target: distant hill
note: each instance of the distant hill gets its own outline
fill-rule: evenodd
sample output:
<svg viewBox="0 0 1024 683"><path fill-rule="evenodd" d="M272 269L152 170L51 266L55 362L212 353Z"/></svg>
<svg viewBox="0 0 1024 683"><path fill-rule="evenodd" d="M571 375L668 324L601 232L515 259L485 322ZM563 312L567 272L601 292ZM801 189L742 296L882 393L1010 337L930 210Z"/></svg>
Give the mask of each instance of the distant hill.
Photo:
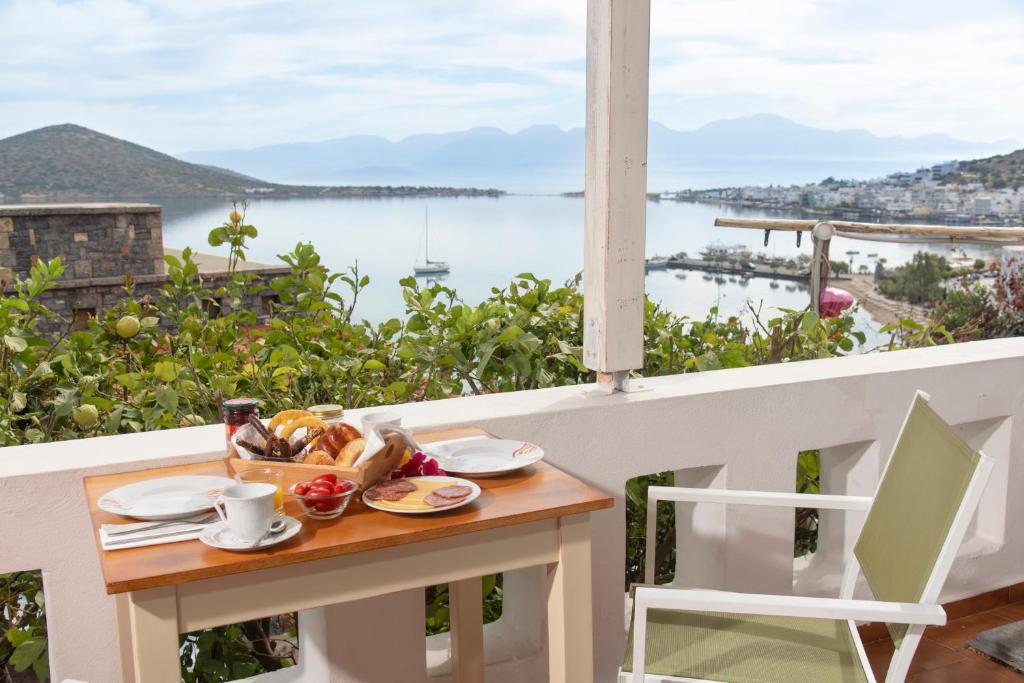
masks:
<svg viewBox="0 0 1024 683"><path fill-rule="evenodd" d="M1024 186L1024 148L1008 154L995 156L961 163L958 172L948 177L945 181L960 184L975 182L980 182L990 189L1000 189L1007 188L1018 189Z"/></svg>
<svg viewBox="0 0 1024 683"><path fill-rule="evenodd" d="M499 194L492 190L414 187L362 187L296 186L265 182L249 175L207 164L190 163L139 145L72 124L41 128L0 140L0 201L67 201L94 200L114 201L144 198L272 196L277 197L429 195L444 194Z"/></svg>
<svg viewBox="0 0 1024 683"><path fill-rule="evenodd" d="M182 160L231 167L245 173L282 182L331 182L357 180L416 182L438 178L471 177L502 186L502 180L559 173L561 177L582 178L584 131L580 128L565 130L549 125L537 125L512 134L496 128L475 128L453 133L416 135L393 142L381 137L361 135L323 141L280 144L241 150L194 151L179 155ZM651 121L649 140L649 172L669 175L676 169L713 169L717 167L766 167L770 176L774 165L778 182L793 182L785 173L794 167L794 161L818 160L825 169L830 161L878 161L867 172L883 173L915 163L930 164L943 160L993 154L1014 148L1014 142L982 143L969 142L942 135L927 135L918 137L878 136L862 130L826 130L805 126L778 116L764 114L714 122L694 130L678 131Z"/></svg>
<svg viewBox="0 0 1024 683"><path fill-rule="evenodd" d="M214 167L187 163L157 151L76 125L66 124L39 129L0 140L0 192L7 198L38 194L49 199L72 198L134 198L154 195L171 197L243 195L247 188L262 185L260 181Z"/></svg>

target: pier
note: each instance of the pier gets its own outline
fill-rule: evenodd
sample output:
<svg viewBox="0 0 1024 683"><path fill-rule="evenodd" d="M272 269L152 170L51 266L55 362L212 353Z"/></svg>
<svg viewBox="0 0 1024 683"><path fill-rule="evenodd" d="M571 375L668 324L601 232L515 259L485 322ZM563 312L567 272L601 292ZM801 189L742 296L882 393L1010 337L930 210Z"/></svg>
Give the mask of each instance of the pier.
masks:
<svg viewBox="0 0 1024 683"><path fill-rule="evenodd" d="M671 257L666 264L669 269L680 269L700 271L718 274L745 277L757 277L780 280L796 281L806 283L810 281L810 271L793 269L782 267L774 267L766 263L752 262L746 267L725 262L719 262L696 258L682 257ZM849 279L846 275L840 276L833 273L832 280Z"/></svg>

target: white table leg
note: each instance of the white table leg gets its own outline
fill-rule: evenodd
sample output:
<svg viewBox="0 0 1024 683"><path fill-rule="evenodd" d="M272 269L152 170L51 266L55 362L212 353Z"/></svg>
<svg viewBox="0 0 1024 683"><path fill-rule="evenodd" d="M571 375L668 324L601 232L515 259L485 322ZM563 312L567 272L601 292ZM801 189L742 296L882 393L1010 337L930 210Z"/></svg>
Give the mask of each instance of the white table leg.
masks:
<svg viewBox="0 0 1024 683"><path fill-rule="evenodd" d="M593 683L593 638L590 542L591 544L590 515L586 513L562 518L559 527L559 562L548 569L548 597L547 601L548 627L549 683Z"/></svg>
<svg viewBox="0 0 1024 683"><path fill-rule="evenodd" d="M453 683L484 683L483 620L482 597L482 581L481 576L460 581L449 582L449 604Z"/></svg>
<svg viewBox="0 0 1024 683"><path fill-rule="evenodd" d="M178 644L179 637L176 588L171 586L133 592L128 594L128 611L130 616L132 652L134 663L134 683L180 683L180 664Z"/></svg>

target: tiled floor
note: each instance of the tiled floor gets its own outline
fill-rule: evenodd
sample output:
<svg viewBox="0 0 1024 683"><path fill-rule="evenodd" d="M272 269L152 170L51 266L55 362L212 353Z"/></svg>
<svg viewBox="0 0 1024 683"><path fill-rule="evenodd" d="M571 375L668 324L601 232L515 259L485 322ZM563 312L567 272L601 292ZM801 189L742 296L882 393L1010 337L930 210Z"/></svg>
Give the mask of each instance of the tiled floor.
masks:
<svg viewBox="0 0 1024 683"><path fill-rule="evenodd" d="M967 648L966 643L979 632L1008 623L1024 619L1024 600L952 619L944 627L931 627L927 629L914 658L907 681L915 683L1023 683L1024 676ZM875 624L862 630L866 652L878 681L884 681L885 673L893 651L892 641ZM951 617L956 615L948 610Z"/></svg>

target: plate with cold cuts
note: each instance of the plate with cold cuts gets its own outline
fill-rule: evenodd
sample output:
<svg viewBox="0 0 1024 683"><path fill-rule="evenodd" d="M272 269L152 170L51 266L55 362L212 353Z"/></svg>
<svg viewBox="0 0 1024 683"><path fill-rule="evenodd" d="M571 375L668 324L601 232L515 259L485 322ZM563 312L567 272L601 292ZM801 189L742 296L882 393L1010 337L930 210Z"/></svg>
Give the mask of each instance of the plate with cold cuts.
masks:
<svg viewBox="0 0 1024 683"><path fill-rule="evenodd" d="M481 437L454 441L440 444L427 446L430 454L436 457L441 468L446 472L479 478L499 476L525 467L543 459L544 451L538 446L529 442Z"/></svg>
<svg viewBox="0 0 1024 683"><path fill-rule="evenodd" d="M406 514L424 514L458 508L475 500L481 493L480 486L470 481L456 477L442 476L423 476L397 479L382 482L364 491L362 498L365 505L378 510Z"/></svg>
<svg viewBox="0 0 1024 683"><path fill-rule="evenodd" d="M223 488L235 484L231 479L217 476L167 476L142 481L120 487L103 495L97 502L97 507L104 511L143 520L170 520L188 517L213 508L213 504Z"/></svg>

